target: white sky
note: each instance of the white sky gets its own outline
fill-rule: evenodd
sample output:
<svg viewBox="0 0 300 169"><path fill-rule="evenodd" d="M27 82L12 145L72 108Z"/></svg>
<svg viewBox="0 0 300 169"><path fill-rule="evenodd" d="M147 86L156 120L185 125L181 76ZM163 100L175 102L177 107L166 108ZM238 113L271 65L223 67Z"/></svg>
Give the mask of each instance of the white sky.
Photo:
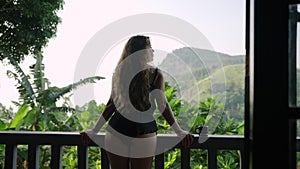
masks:
<svg viewBox="0 0 300 169"><path fill-rule="evenodd" d="M56 37L52 38L44 50L45 75L50 81L53 86L63 87L73 82L75 67L78 58L85 45L91 37L105 26L121 18L136 14L149 13L156 13L172 15L188 22L193 25L206 36L216 51L234 55L237 54L244 54L245 16L245 2L242 0L193 0L186 1L180 0L151 0L129 0L125 1L109 0L104 1L94 0L81 1L69 0L65 0L64 10L57 12L62 19L62 23L58 25L58 31ZM121 53L124 42L122 42L110 51L99 66L97 75L106 77L106 80L100 80L94 87L94 94L95 100L99 103L106 102L110 92L110 77L113 69ZM13 68L0 64L0 102L8 107L12 106L11 101L18 99L18 94L15 86L15 81L6 77L6 71ZM153 48L169 52L184 45L172 39L156 35L157 36L150 36ZM25 72L29 74L28 66L35 62L28 57L21 65Z"/></svg>

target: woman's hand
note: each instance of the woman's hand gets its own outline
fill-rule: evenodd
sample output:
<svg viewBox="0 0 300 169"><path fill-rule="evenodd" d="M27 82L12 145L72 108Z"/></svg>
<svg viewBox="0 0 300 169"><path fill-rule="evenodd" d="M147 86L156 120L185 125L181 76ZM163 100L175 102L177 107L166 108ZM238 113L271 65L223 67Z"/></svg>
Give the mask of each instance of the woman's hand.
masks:
<svg viewBox="0 0 300 169"><path fill-rule="evenodd" d="M181 142L182 144L185 148L189 148L192 143L193 143L194 137L192 134L188 133L189 134L186 134L184 138L183 138Z"/></svg>
<svg viewBox="0 0 300 169"><path fill-rule="evenodd" d="M91 140L87 134L86 132L80 132L82 142L84 146L88 146L91 141Z"/></svg>
<svg viewBox="0 0 300 169"><path fill-rule="evenodd" d="M176 121L171 125L171 127L175 132L177 136L181 139L182 139L181 141L182 145L186 148L191 147L189 146L193 143L194 137L192 134L187 131L182 129Z"/></svg>

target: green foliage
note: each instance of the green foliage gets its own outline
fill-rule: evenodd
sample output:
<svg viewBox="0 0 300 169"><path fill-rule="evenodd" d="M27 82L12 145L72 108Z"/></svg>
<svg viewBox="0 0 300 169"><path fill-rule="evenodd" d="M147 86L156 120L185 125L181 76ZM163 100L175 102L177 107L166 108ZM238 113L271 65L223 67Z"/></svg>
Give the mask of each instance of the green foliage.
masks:
<svg viewBox="0 0 300 169"><path fill-rule="evenodd" d="M22 123L18 123L23 120L23 118L27 115L28 111L28 106L27 104L23 104L23 105L18 111L14 117L14 118L10 125L10 128L14 128L18 130L20 128L20 124Z"/></svg>
<svg viewBox="0 0 300 169"><path fill-rule="evenodd" d="M88 168L99 169L101 169L101 149L98 147L89 147L88 152L89 150L89 155L88 160L90 161L89 164Z"/></svg>
<svg viewBox="0 0 300 169"><path fill-rule="evenodd" d="M98 104L93 100L81 106L77 105L73 111L67 111L67 109L59 109L56 105L56 99L48 99L54 104L45 103L40 100L44 99L35 99L34 101L26 101L31 97L22 97L23 105L11 121L10 126L15 127L15 129L30 130L35 130L32 124L38 125L39 129L43 129L45 131L80 131L88 129L95 125L96 120L105 107L105 104ZM208 99L196 105L181 100L177 98L177 89L173 87L167 82L165 84L165 94L177 120L184 129L189 129L193 133L198 125L206 124L213 117L208 114L212 109L221 111L224 108L224 104L219 102L217 98L206 98ZM217 134L243 134L243 130L244 124L236 121L228 116L226 111L221 113L225 118L221 118L215 132ZM238 151L218 151L218 167L223 169L232 168L238 168L240 155ZM207 150L199 149L191 149L191 168L207 169ZM63 159L62 163L65 168L74 168L77 164L77 151L75 146L64 146L63 153ZM174 169L180 168L180 149L171 149L165 155L165 167ZM89 168L100 168L101 160L100 147L89 147ZM44 91L49 90L49 95L53 88L49 87L50 84L47 80L47 85L40 80L39 81L36 75L36 80L31 83L34 92L34 96L38 96L47 93ZM51 155L50 146L40 146L40 164L41 168L49 168L49 163ZM172 133L169 125L159 112L154 112L156 117L159 130L158 133ZM27 151L27 150L20 149L21 154ZM56 87L54 93L60 90L60 88ZM55 107L57 111L48 111ZM5 117L1 119L6 124ZM42 75L42 71L39 73L34 73ZM20 154L20 158L25 158ZM42 69L33 69L36 70L44 70ZM105 127L101 129L103 132ZM4 148L0 146L0 150ZM33 97L36 98L42 98L40 97ZM2 157L0 153L0 159Z"/></svg>
<svg viewBox="0 0 300 169"><path fill-rule="evenodd" d="M1 120L0 121L0 130L6 130L8 126L7 125L6 123Z"/></svg>
<svg viewBox="0 0 300 169"><path fill-rule="evenodd" d="M164 86L165 90L165 94L168 101L172 109L175 116L178 116L182 106L182 101L179 99L178 99L176 94L177 90L176 88L169 86L171 85L167 82L165 82ZM154 116L156 120L158 128L158 133L169 133L173 131L170 131L170 126L166 121L158 110L157 109L154 113Z"/></svg>
<svg viewBox="0 0 300 169"><path fill-rule="evenodd" d="M222 93L226 96L226 101L223 109L229 113L227 115L237 120L238 121L244 121L244 94L245 86L244 88L245 74L245 65L243 64L233 64L235 65L231 65L225 66L221 69L216 70L211 76L213 77L217 77L222 76L225 72L226 86L226 94ZM206 78L199 81L200 95L205 98L207 98L211 97L211 82L209 78ZM218 79L217 78L214 82L214 86L216 86L214 90L217 91L222 89L221 87L219 90L218 86L222 86L223 81L218 81Z"/></svg>
<svg viewBox="0 0 300 169"><path fill-rule="evenodd" d="M78 160L77 157L78 156L77 151L77 147L75 146L64 146L63 149L63 154L62 158L64 159L62 162L62 167L65 169L73 169L77 167Z"/></svg>
<svg viewBox="0 0 300 169"><path fill-rule="evenodd" d="M14 114L13 109L11 107L7 108L2 104L0 102L0 113L1 111L0 116L1 121L5 122L6 123L10 123L13 118Z"/></svg>
<svg viewBox="0 0 300 169"><path fill-rule="evenodd" d="M169 152L171 153L165 153L165 161L164 163L165 169L172 169L176 167L173 165L177 164L175 162L178 157L180 154L180 150L178 149L174 149Z"/></svg>
<svg viewBox="0 0 300 169"><path fill-rule="evenodd" d="M8 124L10 124L13 118L14 113L13 112L12 108L7 109L7 108L0 103L0 131L3 130L8 130ZM0 167L1 169L4 168L5 152L5 145L0 144Z"/></svg>
<svg viewBox="0 0 300 169"><path fill-rule="evenodd" d="M300 166L300 152L296 152L296 157L297 161L296 159L297 163L297 166Z"/></svg>
<svg viewBox="0 0 300 169"><path fill-rule="evenodd" d="M49 39L55 36L57 30L57 26L61 20L57 15L57 11L63 8L63 0L48 1L32 0L2 0L0 3L0 41L1 51L7 52L19 63L23 60L26 55L32 54L34 55L40 52L44 46L48 43ZM3 60L6 56L0 51L0 60Z"/></svg>
<svg viewBox="0 0 300 169"><path fill-rule="evenodd" d="M220 133L226 135L243 135L244 133L244 122L235 123L237 122L233 119L229 119L228 121L222 120L219 122L218 127L217 127L215 132L218 133Z"/></svg>
<svg viewBox="0 0 300 169"><path fill-rule="evenodd" d="M186 122L179 124L186 129L190 129L190 132L195 134L195 128L200 125L204 125L208 123L214 116L209 113L212 109L218 111L222 111L217 116L221 115L227 117L225 118L221 117L217 122L219 122L214 132L216 134L223 134L227 135L238 134L243 134L244 124L243 122L237 122L231 118L227 119L228 117L225 112L222 112L224 108L224 104L219 102L218 101L217 97L213 98L208 97L206 101L202 102L196 107L188 102L185 102L177 98L177 90L175 89L166 82L165 86L166 92L165 92L169 102L172 103L177 103L175 104L170 104L171 107L175 115L179 122L181 121ZM240 167L239 160L240 156L239 151L232 150L234 151L219 151L218 157L218 167L222 169L231 169ZM207 169L207 150L199 149L191 149L191 167L198 169ZM165 156L165 164L166 168L179 169L180 167L180 154L178 149L170 149ZM158 133L164 133L166 129L169 129L169 126L165 120L165 119L158 117L157 120L159 128ZM187 122L189 126L184 126ZM191 120L187 120L190 118Z"/></svg>
<svg viewBox="0 0 300 169"><path fill-rule="evenodd" d="M18 90L19 94L20 92L20 97L21 99L30 101L35 99L34 92L32 87L29 81L29 77L27 76L19 65L15 60L15 59L8 54L5 56L9 59L10 63L14 66L16 72L11 71L7 71L7 73L8 77L12 77L18 82L16 86Z"/></svg>
<svg viewBox="0 0 300 169"><path fill-rule="evenodd" d="M240 155L239 151L228 151L220 150L218 155L217 158L218 163L217 164L218 168L223 169L235 169L239 168L239 162L235 160L238 159L239 159Z"/></svg>
<svg viewBox="0 0 300 169"><path fill-rule="evenodd" d="M40 158L39 162L40 161L39 165L41 169L48 169L50 168L51 152L51 146L47 145L42 145L44 146L40 146ZM63 161L62 163L64 163Z"/></svg>
<svg viewBox="0 0 300 169"><path fill-rule="evenodd" d="M245 56L243 55L232 56L227 54L203 49L186 47L177 49L167 55L167 56L160 65L160 67L172 73L172 77L166 74L165 78L168 82L175 87L176 84L181 84L180 89L184 99L188 102L199 101L199 96L200 95L201 102L205 102L206 98L212 97L212 86L213 84L215 94L219 93L225 96L225 91L226 93L226 102L223 109L228 112L228 116L240 122L244 121L244 112L245 68ZM199 95L196 95L194 90L195 86L194 81L198 83ZM172 78L176 76L176 81ZM226 85L226 90L223 90ZM221 66L219 62L223 63ZM212 85L212 78L214 79ZM193 81L191 77L195 79ZM225 85L224 82L224 77L225 79Z"/></svg>
<svg viewBox="0 0 300 169"><path fill-rule="evenodd" d="M76 110L78 119L80 119L80 124L84 130L92 128L94 126L95 126L96 121L94 120L99 118L99 116L104 109L105 108L105 104L103 104L97 105L96 101L92 100L91 101L87 103L82 106L76 106ZM104 131L105 129L105 127L102 127L101 131Z"/></svg>
<svg viewBox="0 0 300 169"><path fill-rule="evenodd" d="M193 169L208 169L207 156L207 150L203 149L191 149L191 165Z"/></svg>
<svg viewBox="0 0 300 169"><path fill-rule="evenodd" d="M30 74L26 75L22 69L13 57L7 56L13 66L15 67L16 72L9 71L8 75L14 78L17 82L17 86L20 96L20 101L22 104L17 114L15 115L13 120L9 127L12 129L19 130L22 126L22 130L45 131L68 131L71 129L76 129L78 130L82 128L78 123L79 119L75 116L68 116L68 113L74 114L75 109L71 107L65 102L62 106L58 106L57 103L58 100L78 87L84 85L88 83L96 83L96 80L99 80L103 78L98 76L90 77L86 78L74 83L61 88L54 86L50 86L50 83L48 79L44 77L44 64L42 63L43 57L40 53L35 56L36 63L30 66ZM58 120L58 116L63 117L67 117L67 119ZM33 81L29 80L33 78Z"/></svg>
<svg viewBox="0 0 300 169"><path fill-rule="evenodd" d="M83 129L81 125L75 109L68 104L69 98L68 94L75 89L83 85L90 83L96 83L97 80L103 79L103 77L95 76L82 79L74 83L61 88L54 86L50 86L50 83L48 79L44 77L44 66L42 62L43 57L40 53L34 56L36 62L30 66L30 74L26 75L14 58L9 56L7 57L16 70L14 71L8 71L8 75L16 80L17 84L17 88L20 96L18 105L19 109L16 114L12 113L8 116L0 116L0 129L5 130L17 130L40 131L80 131ZM40 155L41 167L44 168L49 168L49 162L51 155L49 152L49 147L42 146ZM77 164L75 157L77 157L71 152L75 149L67 148L68 150L65 156L66 158L62 161L72 168ZM20 166L26 163L27 159L25 157L27 149L19 148L18 151L19 152L18 157L19 161L24 163L19 165ZM65 99L64 103L60 106L56 105L59 99ZM6 110L3 106L2 110Z"/></svg>

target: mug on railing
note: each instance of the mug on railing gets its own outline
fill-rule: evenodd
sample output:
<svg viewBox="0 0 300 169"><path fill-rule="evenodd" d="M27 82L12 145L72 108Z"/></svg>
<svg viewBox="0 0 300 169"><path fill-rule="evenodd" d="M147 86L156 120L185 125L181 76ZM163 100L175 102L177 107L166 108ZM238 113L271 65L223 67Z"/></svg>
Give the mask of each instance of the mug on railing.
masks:
<svg viewBox="0 0 300 169"><path fill-rule="evenodd" d="M205 142L208 138L208 126L204 126L200 125L201 126L196 127L195 131L199 136L198 142L201 143Z"/></svg>

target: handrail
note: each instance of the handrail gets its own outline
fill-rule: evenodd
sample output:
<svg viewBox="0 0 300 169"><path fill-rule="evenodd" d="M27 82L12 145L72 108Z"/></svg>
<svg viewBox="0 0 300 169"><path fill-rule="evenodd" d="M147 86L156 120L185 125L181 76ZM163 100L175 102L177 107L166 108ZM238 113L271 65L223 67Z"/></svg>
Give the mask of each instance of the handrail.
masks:
<svg viewBox="0 0 300 169"><path fill-rule="evenodd" d="M16 168L16 146L22 144L28 145L28 164L31 169L38 168L38 154L37 147L40 145L51 145L51 168L61 168L61 147L66 145L69 146L78 146L78 168L82 169L87 168L87 162L88 164L87 156L88 152L87 147L82 144L79 132L43 132L21 131L0 131L0 144L6 144L5 159L5 169L11 169ZM243 162L245 157L244 150L244 136L240 135L209 135L207 140L203 143L198 142L199 135L195 135L194 140L189 149L182 147L180 143L179 143L172 148L180 148L181 152L181 168L187 169L190 165L190 149L207 149L208 153L208 169L216 168L217 162L217 150L240 150L241 154L241 169L245 168ZM158 134L157 140L157 144L162 144L168 142L175 142L179 139L175 134ZM158 169L164 168L164 154L155 155L155 168ZM108 161L104 149L101 149L101 164L103 169L108 169L109 167ZM99 133L97 137L104 140L105 133ZM94 142L89 146L97 146Z"/></svg>

